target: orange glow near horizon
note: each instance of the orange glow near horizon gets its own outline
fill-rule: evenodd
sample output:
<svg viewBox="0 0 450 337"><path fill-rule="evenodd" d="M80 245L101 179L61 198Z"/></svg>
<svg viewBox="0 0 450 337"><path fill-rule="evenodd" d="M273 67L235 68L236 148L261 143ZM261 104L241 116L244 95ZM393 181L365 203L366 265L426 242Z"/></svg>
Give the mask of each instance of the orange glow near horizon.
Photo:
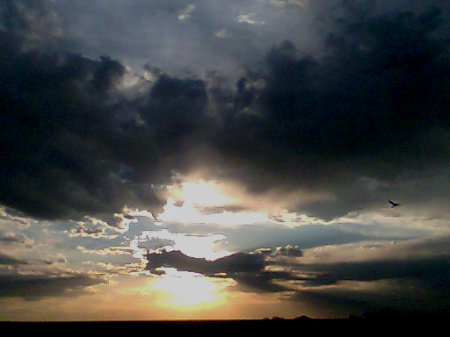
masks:
<svg viewBox="0 0 450 337"><path fill-rule="evenodd" d="M220 282L202 275L194 273L181 271L171 268L164 268L166 274L157 278L151 285L152 289L158 291L158 304L161 306L183 311L187 310L192 311L214 308L225 303L226 299L223 292L224 288L229 285L227 282Z"/></svg>

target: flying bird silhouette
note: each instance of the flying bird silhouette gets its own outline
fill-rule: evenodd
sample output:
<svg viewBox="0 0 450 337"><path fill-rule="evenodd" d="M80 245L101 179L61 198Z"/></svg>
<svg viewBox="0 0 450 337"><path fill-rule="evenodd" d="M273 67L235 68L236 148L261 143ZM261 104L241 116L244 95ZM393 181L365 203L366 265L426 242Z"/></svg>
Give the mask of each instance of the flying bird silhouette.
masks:
<svg viewBox="0 0 450 337"><path fill-rule="evenodd" d="M390 200L387 201L393 206L390 208L393 208L400 205L399 203L396 203Z"/></svg>

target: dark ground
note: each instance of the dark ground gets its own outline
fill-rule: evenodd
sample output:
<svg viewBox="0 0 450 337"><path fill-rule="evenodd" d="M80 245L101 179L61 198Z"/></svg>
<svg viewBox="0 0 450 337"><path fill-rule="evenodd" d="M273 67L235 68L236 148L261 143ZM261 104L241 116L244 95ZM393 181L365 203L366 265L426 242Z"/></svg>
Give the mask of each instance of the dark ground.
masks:
<svg viewBox="0 0 450 337"><path fill-rule="evenodd" d="M297 335L305 331L324 332L343 332L357 335L369 333L399 333L424 331L429 333L442 331L450 321L448 316L386 316L379 315L363 317L351 317L347 319L313 319L303 316L296 319L287 319L275 318L259 320L232 320L214 321L210 320L200 321L120 321L98 322L0 322L0 331L11 331L18 332L25 331L33 333L41 332L61 335L68 333L89 333L93 331L108 333L151 335L158 331L209 333L249 332L253 333L276 333L289 334L293 332Z"/></svg>

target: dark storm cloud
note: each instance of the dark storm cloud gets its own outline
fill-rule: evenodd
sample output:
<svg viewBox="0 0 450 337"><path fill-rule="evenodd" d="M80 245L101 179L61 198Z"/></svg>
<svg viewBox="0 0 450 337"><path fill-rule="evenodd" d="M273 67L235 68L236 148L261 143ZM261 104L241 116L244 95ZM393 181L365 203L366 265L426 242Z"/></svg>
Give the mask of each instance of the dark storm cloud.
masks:
<svg viewBox="0 0 450 337"><path fill-rule="evenodd" d="M183 163L179 154L186 139L200 123L205 105L206 94L202 81L174 79L165 76L161 77L144 97L130 101L119 92L118 87L128 71L122 64L108 57L92 60L80 55L55 51L24 51L23 37L18 34L15 25L7 25L7 29L1 30L0 89L1 114L0 118L2 163L0 185L0 197L3 204L39 218L66 218L77 219L87 214L104 218L115 227L117 223L111 213L119 212L124 205L143 206L152 209L160 207L163 201L149 186L153 183L158 185L169 181L172 168L182 167ZM3 2L4 16L8 18L20 16L13 2Z"/></svg>
<svg viewBox="0 0 450 337"><path fill-rule="evenodd" d="M308 210L323 217L333 217L344 214L353 209L366 206L386 191L379 185L373 195L368 186L369 180L393 183L419 175L425 177L449 166L449 123L448 110L449 74L448 39L443 38L441 24L447 20L437 8L430 8L420 14L409 12L398 12L375 15L369 10L359 11L357 16L351 12L340 18L336 31L329 35L323 57L304 56L291 42L281 43L269 52L266 59L266 67L258 72L249 73L249 79L263 79L266 84L264 89L255 91L243 82L238 83L237 96L243 97L232 111L224 114L224 122L216 140L220 152L237 164L236 175L255 191L262 191L278 185L285 189L298 188L331 191L336 198L326 204L316 205L302 205ZM445 192L441 197L449 198Z"/></svg>
<svg viewBox="0 0 450 337"><path fill-rule="evenodd" d="M400 317L403 315L439 315L448 315L448 293L424 290L420 284L406 280L393 280L378 284L379 288L368 289L358 288L358 284L353 290L350 286L336 287L333 289L328 289L301 291L296 294L292 299L306 305L313 305L320 313L321 309L326 315L332 310L334 316L348 317L350 315L360 315L369 317L373 315L381 315L380 317L392 315Z"/></svg>
<svg viewBox="0 0 450 337"><path fill-rule="evenodd" d="M160 73L152 86L138 77L134 95L128 95L123 87L127 77L134 76L124 64L106 56L96 59L61 51L65 42L49 3L1 1L1 13L5 23L1 26L0 91L0 152L2 159L0 186L0 203L36 217L51 219L62 218L79 219L86 215L103 218L113 226L121 226L121 221L112 215L126 206L158 210L165 201L164 190L149 187L167 184L175 173L206 167L219 175L239 180L253 193L261 193L271 188L330 193L330 201L304 203L295 209L329 219L359 208L369 207L382 196L386 197L393 191L388 187L406 177L432 176L449 165L449 120L447 111L449 86L448 40L442 37L441 30L448 18L435 7L418 13L393 11L381 14L363 6L357 8L344 6L333 33L329 35L322 56L306 56L290 42L279 43L269 51L263 64L253 52L254 63L233 88L222 87L211 79L177 78ZM200 20L208 7L204 4L191 12L189 20ZM49 40L59 40L55 47L46 50L32 46L46 46ZM426 186L415 193L418 199L431 193ZM448 200L448 191L442 190L432 198ZM445 185L449 177L444 175L440 180Z"/></svg>
<svg viewBox="0 0 450 337"><path fill-rule="evenodd" d="M128 183L123 175L127 168L126 163L121 163L120 153L127 144L117 144L126 132L114 120L123 112L109 102L108 89L123 69L117 62L104 58L100 61L92 61L77 55L49 55L37 53L18 54L13 50L7 50L11 58L3 59L0 66L2 74L1 85L2 125L1 150L5 163L2 167L1 198L3 203L31 215L44 218L75 217L81 214L120 210L123 205L122 197L134 199L143 198L155 203L157 199L149 191L128 188L134 183Z"/></svg>
<svg viewBox="0 0 450 337"><path fill-rule="evenodd" d="M313 286L318 286L336 284L343 281L362 281L366 282L375 281L386 279L413 279L419 282L428 288L448 292L450 291L450 260L448 255L417 259L405 260L384 260L357 262L341 263L306 266L307 271L316 273L314 277L305 279L306 285Z"/></svg>
<svg viewBox="0 0 450 337"><path fill-rule="evenodd" d="M321 262L308 262L308 252L301 258L289 262L281 260L271 260L274 265L282 266L298 277L284 280L280 277L279 282L282 286L290 286L283 281L293 280L290 285L294 291L291 300L310 305L314 304L315 308L325 308L341 315L352 313L379 312L406 312L443 314L448 312L450 286L448 236L413 240L400 243L377 245L367 249L362 249L364 245L337 246L327 253L323 251ZM334 261L325 262L326 256ZM351 249L347 253L341 254L347 249Z"/></svg>
<svg viewBox="0 0 450 337"><path fill-rule="evenodd" d="M52 48L52 45L61 39L63 32L59 25L57 14L52 9L50 1L46 0L35 1L25 0L21 1L7 0L0 1L0 14L1 18L0 27L1 31L8 31L15 39L19 39L24 49L40 48ZM9 43L14 43L15 41L8 40Z"/></svg>
<svg viewBox="0 0 450 337"><path fill-rule="evenodd" d="M4 275L0 275L0 297L21 297L28 300L37 300L43 297L64 296L71 295L73 296L82 293L85 289L87 287L103 283L106 283L104 279L86 274L79 274L54 276L44 275L34 275L6 274Z"/></svg>
<svg viewBox="0 0 450 337"><path fill-rule="evenodd" d="M307 303L313 303L319 307L323 306L345 314L352 313L381 312L407 312L433 314L441 314L448 313L450 289L449 255L407 260L389 260L369 261L357 263L343 263L309 266L306 269L313 273L302 281L303 285L292 298L292 300Z"/></svg>

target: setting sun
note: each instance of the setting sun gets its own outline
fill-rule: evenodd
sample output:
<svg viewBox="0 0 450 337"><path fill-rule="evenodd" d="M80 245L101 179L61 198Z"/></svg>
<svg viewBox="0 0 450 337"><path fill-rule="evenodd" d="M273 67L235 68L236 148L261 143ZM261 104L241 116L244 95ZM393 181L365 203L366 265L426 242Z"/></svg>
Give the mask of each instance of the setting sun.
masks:
<svg viewBox="0 0 450 337"><path fill-rule="evenodd" d="M166 274L160 277L152 284L152 288L159 291L161 296L161 304L183 310L198 310L219 305L225 301L223 296L220 291L221 286L207 277L195 273L178 271L172 268L163 268Z"/></svg>

